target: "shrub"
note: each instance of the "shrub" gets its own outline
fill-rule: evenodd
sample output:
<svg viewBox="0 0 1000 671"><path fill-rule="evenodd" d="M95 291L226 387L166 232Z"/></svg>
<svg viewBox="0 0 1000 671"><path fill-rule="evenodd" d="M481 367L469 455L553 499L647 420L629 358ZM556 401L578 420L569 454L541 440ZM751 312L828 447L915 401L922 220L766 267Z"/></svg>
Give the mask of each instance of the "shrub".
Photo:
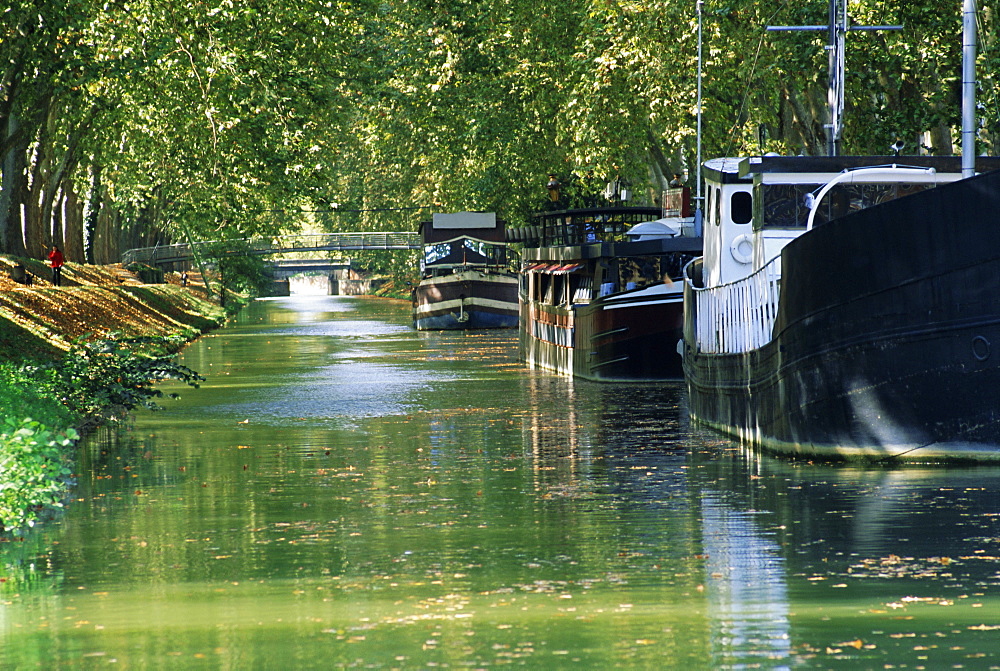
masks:
<svg viewBox="0 0 1000 671"><path fill-rule="evenodd" d="M0 435L0 531L12 530L25 526L33 526L39 510L48 507L60 507L71 475L69 456L65 448L79 438L72 428L61 434L56 434L40 423L30 419L16 420L9 418L3 423Z"/></svg>
<svg viewBox="0 0 1000 671"><path fill-rule="evenodd" d="M179 339L156 337L112 338L88 342L76 341L68 353L58 362L37 366L33 375L48 386L51 392L72 410L84 419L107 417L111 413L142 407L155 410L159 408L154 399L162 397L163 393L152 386L154 382L169 379L180 380L195 388L205 379L195 371L174 361L171 348Z"/></svg>

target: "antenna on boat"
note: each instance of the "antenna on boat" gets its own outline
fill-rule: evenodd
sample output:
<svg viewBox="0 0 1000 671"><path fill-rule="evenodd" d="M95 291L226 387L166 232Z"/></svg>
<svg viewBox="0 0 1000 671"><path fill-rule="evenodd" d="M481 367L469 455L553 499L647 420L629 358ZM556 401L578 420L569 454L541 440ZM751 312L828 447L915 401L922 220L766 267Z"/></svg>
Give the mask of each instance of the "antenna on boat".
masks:
<svg viewBox="0 0 1000 671"><path fill-rule="evenodd" d="M696 120L696 195L695 200L696 206L694 215L695 219L694 224L695 235L700 236L703 230L702 189L702 16L703 0L697 0L696 4L697 12L697 95Z"/></svg>
<svg viewBox="0 0 1000 671"><path fill-rule="evenodd" d="M806 26L767 26L766 31L809 31L814 30L827 31L829 35L828 45L824 48L828 51L829 61L828 96L829 116L829 123L825 125L827 132L827 152L829 156L839 156L842 130L842 120L844 107L845 53L845 38L847 30L902 30L902 25L855 26L848 23L847 0L829 0L829 18L828 25Z"/></svg>
<svg viewBox="0 0 1000 671"><path fill-rule="evenodd" d="M975 176L975 155L976 115L975 104L976 86L975 69L977 34L976 16L977 6L976 0L963 0L963 78L962 101L962 140L961 144L962 158L962 174L963 178Z"/></svg>

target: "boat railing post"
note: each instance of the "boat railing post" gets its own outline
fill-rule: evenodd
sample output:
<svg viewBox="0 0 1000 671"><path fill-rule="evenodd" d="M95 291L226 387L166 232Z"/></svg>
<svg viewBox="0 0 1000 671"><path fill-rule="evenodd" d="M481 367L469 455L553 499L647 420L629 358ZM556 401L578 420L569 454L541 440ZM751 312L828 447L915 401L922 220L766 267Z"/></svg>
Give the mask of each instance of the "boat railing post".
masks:
<svg viewBox="0 0 1000 671"><path fill-rule="evenodd" d="M698 292L698 300L699 304L698 313L703 317L702 322L698 325L699 341L705 352L717 352L717 335L719 331L718 321L715 315L715 309L718 304L715 299L714 289L704 289Z"/></svg>
<svg viewBox="0 0 1000 671"><path fill-rule="evenodd" d="M745 351L753 347L755 323L755 317L753 284L752 281L746 283L743 290L743 294L744 304L743 309L744 325L745 323L743 349L740 351Z"/></svg>
<svg viewBox="0 0 1000 671"><path fill-rule="evenodd" d="M721 353L727 351L727 343L729 335L728 330L728 322L729 306L725 290L719 292L720 309L719 314L719 347L716 351Z"/></svg>
<svg viewBox="0 0 1000 671"><path fill-rule="evenodd" d="M752 306L753 318L752 338L751 347L756 348L760 346L762 342L762 330L765 317L765 306L762 299L763 295L760 284L763 273L759 272L755 274L754 279L751 285L752 295Z"/></svg>
<svg viewBox="0 0 1000 671"><path fill-rule="evenodd" d="M753 332L754 328L753 289L752 280L748 279L744 284L741 291L742 297L742 303L741 318L743 325L743 338L740 349L741 352L748 351L753 345L754 336Z"/></svg>
<svg viewBox="0 0 1000 671"><path fill-rule="evenodd" d="M746 315L745 311L746 301L745 294L746 286L744 282L743 284L737 285L736 296L736 310L734 315L734 319L739 326L737 333L737 339L734 344L736 353L744 350L745 345L746 329Z"/></svg>
<svg viewBox="0 0 1000 671"><path fill-rule="evenodd" d="M717 291L713 289L711 295L711 301L708 312L711 316L711 331L707 334L710 339L711 352L715 353L721 351L722 343L722 333L721 318L722 304L719 299Z"/></svg>
<svg viewBox="0 0 1000 671"><path fill-rule="evenodd" d="M747 301L746 292L746 283L742 283L737 286L737 310L734 316L740 327L737 333L737 340L735 345L737 353L743 351L746 345L748 316L746 312Z"/></svg>
<svg viewBox="0 0 1000 671"><path fill-rule="evenodd" d="M715 328L714 347L713 352L719 353L725 351L725 344L726 330L725 319L727 307L723 290L713 289L713 293L716 303L714 310L714 320Z"/></svg>
<svg viewBox="0 0 1000 671"><path fill-rule="evenodd" d="M732 351L737 335L735 331L736 313L735 299L734 292L730 289L727 293L727 304L726 327L727 340L725 350L727 353Z"/></svg>

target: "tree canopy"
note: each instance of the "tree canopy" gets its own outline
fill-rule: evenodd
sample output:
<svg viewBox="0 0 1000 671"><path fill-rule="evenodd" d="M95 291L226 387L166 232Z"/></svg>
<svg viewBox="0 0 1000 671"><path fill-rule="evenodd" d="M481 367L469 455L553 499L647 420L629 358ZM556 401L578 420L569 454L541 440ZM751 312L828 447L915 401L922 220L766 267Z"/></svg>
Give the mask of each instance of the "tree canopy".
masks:
<svg viewBox="0 0 1000 671"><path fill-rule="evenodd" d="M592 193L614 178L629 180L638 199L650 200L674 173L694 174L697 55L696 0L570 0L550 6L519 0L310 0L282 5L258 0L14 0L0 18L0 168L0 252L41 256L50 244L61 244L70 260L116 261L122 249L156 242L270 236L304 226L373 230L412 229L433 211L492 210L516 226L542 206L548 174L555 174L570 195ZM773 152L819 154L825 147L827 57L823 32L768 33L765 26L826 24L826 1L764 3L748 0L705 0L703 7L704 60L703 157ZM936 0L854 0L848 5L854 24L902 24L900 32L851 32L847 38L847 102L843 153L884 153L897 138L907 143L904 153L953 153L960 121L961 1L944 6ZM996 13L999 0L982 0L980 9L979 98L981 151L992 152L1000 126L1000 92L992 75L1000 69Z"/></svg>

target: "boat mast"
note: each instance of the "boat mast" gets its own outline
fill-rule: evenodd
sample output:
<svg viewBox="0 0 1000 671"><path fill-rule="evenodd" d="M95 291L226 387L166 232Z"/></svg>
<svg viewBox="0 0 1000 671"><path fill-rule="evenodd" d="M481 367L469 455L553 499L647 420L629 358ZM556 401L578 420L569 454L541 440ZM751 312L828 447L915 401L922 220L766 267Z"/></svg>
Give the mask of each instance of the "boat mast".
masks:
<svg viewBox="0 0 1000 671"><path fill-rule="evenodd" d="M847 28L846 0L842 6L835 0L830 0L828 34L828 90L827 97L830 121L826 126L827 132L827 151L829 156L839 156L842 136L842 122L844 107L845 54L845 35Z"/></svg>
<svg viewBox="0 0 1000 671"><path fill-rule="evenodd" d="M839 156L840 150L843 121L845 90L844 84L845 78L845 38L847 30L901 30L901 25L857 26L849 24L847 12L847 0L829 0L828 24L824 26L767 26L767 31L806 31L819 30L828 32L828 43L825 48L828 52L829 69L827 98L829 113L829 122L825 126L827 133L827 152L829 156Z"/></svg>
<svg viewBox="0 0 1000 671"><path fill-rule="evenodd" d="M962 103L962 140L961 144L962 158L962 178L974 176L975 172L975 151L976 120L975 97L976 91L975 68L977 35L976 16L976 0L964 0L963 5L963 80Z"/></svg>

